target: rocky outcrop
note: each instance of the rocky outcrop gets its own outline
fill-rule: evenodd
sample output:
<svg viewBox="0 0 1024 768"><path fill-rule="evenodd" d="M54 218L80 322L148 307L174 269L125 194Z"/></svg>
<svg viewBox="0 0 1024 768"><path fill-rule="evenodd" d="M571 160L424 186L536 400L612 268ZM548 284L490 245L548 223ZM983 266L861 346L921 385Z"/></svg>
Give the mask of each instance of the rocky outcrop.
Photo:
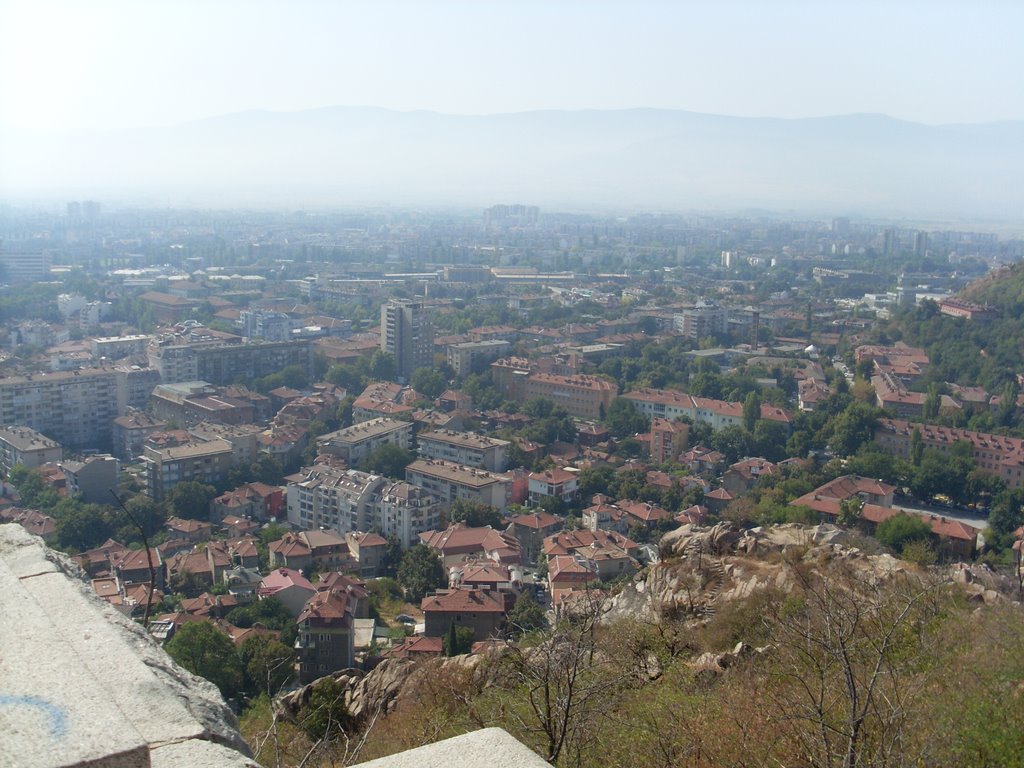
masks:
<svg viewBox="0 0 1024 768"><path fill-rule="evenodd" d="M346 709L356 724L360 724L379 714L389 714L400 704L404 696L413 695L418 683L424 676L450 674L459 671L476 673L484 656L480 655L463 655L454 657L417 660L389 658L384 660L368 672L352 669L340 670L329 676L339 683L344 690ZM279 698L276 705L280 715L293 718L309 700L312 690L321 681L317 680Z"/></svg>
<svg viewBox="0 0 1024 768"><path fill-rule="evenodd" d="M829 562L841 561L873 579L887 579L916 567L881 551L880 544L869 553L862 546L872 547L872 542L835 526L824 524L813 526L788 524L745 530L732 523L721 522L711 527L687 525L666 534L660 542L662 560L641 573L612 599L603 621L607 623L629 618L656 622L666 618L699 622L708 620L719 605L748 597L764 589L789 590L793 585L795 563L808 563L826 567ZM935 568L936 575L964 584L969 599L990 603L1016 594L1017 585L983 566L959 564L945 572Z"/></svg>
<svg viewBox="0 0 1024 768"><path fill-rule="evenodd" d="M759 655L764 653L769 649L765 647L755 648L740 641L731 652L719 653L705 652L689 663L689 666L699 672L722 672L733 666L742 658L753 655Z"/></svg>

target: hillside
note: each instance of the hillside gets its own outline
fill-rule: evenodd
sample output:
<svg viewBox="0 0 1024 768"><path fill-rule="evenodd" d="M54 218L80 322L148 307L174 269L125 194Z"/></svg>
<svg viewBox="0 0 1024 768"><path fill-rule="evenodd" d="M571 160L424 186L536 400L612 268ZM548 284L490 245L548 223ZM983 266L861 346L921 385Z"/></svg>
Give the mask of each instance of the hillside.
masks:
<svg viewBox="0 0 1024 768"><path fill-rule="evenodd" d="M322 765L339 758L363 761L476 728L500 725L556 765L619 766L832 765L848 760L855 765L1020 765L1024 751L1024 713L1003 701L1024 675L1024 636L1014 586L977 568L923 570L884 554L867 554L860 540L829 526L782 526L745 532L726 523L710 528L682 528L662 541L663 559L613 597L584 599L549 633L488 656L385 663L366 676L337 675L358 718L348 739L321 748ZM265 745L258 755L265 764L295 765L310 749L309 740L267 739L269 715L251 716L246 725L251 743ZM290 722L307 691L283 709L282 733L296 735Z"/></svg>
<svg viewBox="0 0 1024 768"><path fill-rule="evenodd" d="M960 298L980 304L988 304L997 308L1002 316L1020 317L1024 309L1024 261L1010 265L1006 265L993 270L968 285L958 294Z"/></svg>
<svg viewBox="0 0 1024 768"><path fill-rule="evenodd" d="M803 119L745 118L656 109L547 111L484 115L454 115L423 111L402 112L362 107L333 107L299 112L245 112L166 127L93 134L33 134L0 129L0 145L7 148L0 194L15 195L85 192L92 196L144 196L166 205L167 196L186 203L307 206L325 204L489 205L498 202L521 202L572 209L597 208L802 209L834 213L839 210L888 216L921 214L1018 218L1024 199L1018 180L1024 173L1024 131L1019 123L931 126L868 113Z"/></svg>

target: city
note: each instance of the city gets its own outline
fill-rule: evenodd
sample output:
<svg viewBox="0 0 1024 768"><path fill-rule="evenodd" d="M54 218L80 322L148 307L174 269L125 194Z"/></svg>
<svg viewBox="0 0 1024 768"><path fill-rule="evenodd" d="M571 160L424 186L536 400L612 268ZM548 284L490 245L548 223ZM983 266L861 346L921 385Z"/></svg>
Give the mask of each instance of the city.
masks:
<svg viewBox="0 0 1024 768"><path fill-rule="evenodd" d="M1024 408L1024 111L1020 36L1024 7L992 0L961 3L538 1L516 3L417 2L5 0L0 8L0 322L0 766L148 768L541 768L1024 766Z"/></svg>
<svg viewBox="0 0 1024 768"><path fill-rule="evenodd" d="M1017 560L1024 459L1019 349L1002 350L992 367L945 349L937 365L933 325L976 332L996 349L1000 326L1018 323L992 286L1019 284L1023 241L976 232L910 229L840 217L825 222L652 216L617 218L549 214L535 206L502 203L474 213L254 214L113 210L82 200L57 213L8 211L1 257L7 286L0 299L5 339L0 385L0 457L5 478L2 516L74 556L98 595L174 649L203 625L256 660L206 672L234 702L257 695L265 683L303 685L355 666L466 653L483 654L572 613L580 601L622 590L677 549L668 541L712 525L835 524L862 547L888 547L917 563L983 562L1000 569ZM689 610L708 617L716 597L705 594Z"/></svg>

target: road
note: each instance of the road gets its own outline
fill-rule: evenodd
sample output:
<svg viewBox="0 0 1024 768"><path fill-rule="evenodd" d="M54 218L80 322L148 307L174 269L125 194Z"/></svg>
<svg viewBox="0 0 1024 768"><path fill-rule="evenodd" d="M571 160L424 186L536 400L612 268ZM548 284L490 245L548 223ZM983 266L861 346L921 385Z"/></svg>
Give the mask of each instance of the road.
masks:
<svg viewBox="0 0 1024 768"><path fill-rule="evenodd" d="M951 509L921 504L916 505L905 501L894 500L892 507L914 513L925 513L958 521L983 530L987 525L987 516L975 513L971 510Z"/></svg>

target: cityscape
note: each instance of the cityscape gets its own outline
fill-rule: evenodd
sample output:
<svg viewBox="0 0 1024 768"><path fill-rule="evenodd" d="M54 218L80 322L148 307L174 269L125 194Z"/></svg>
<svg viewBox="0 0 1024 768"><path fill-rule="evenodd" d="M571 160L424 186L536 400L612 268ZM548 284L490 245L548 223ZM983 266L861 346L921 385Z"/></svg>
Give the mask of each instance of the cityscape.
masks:
<svg viewBox="0 0 1024 768"><path fill-rule="evenodd" d="M926 10L915 2L879 8L681 4L527 4L509 17L490 7L298 3L294 14L268 4L132 8L116 0L85 10L49 0L0 8L0 23L25 33L0 60L0 220L0 710L0 765L23 766L616 766L1014 766L1024 762L1024 716L1016 704L1024 663L1024 250L1019 179L1024 160L1013 26L1020 12L994 3ZM732 23L741 15L733 44L710 32ZM83 33L57 33L48 8ZM817 30L827 23L836 40L826 52ZM961 32L991 29L990 45ZM964 62L939 55L958 43Z"/></svg>

